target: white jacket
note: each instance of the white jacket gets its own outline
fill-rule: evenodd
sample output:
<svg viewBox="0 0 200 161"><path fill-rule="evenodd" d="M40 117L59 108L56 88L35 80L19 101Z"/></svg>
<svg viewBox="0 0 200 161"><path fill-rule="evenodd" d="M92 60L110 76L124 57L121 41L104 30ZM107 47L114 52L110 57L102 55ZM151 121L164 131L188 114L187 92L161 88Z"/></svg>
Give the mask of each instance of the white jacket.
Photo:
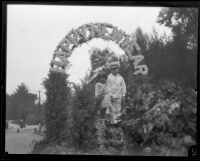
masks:
<svg viewBox="0 0 200 161"><path fill-rule="evenodd" d="M120 98L121 100L122 96L125 96L126 92L126 87L125 82L123 78L120 74L117 74L116 76L111 73L112 74L109 74L106 84L108 89L108 91L110 95L111 96L115 98Z"/></svg>

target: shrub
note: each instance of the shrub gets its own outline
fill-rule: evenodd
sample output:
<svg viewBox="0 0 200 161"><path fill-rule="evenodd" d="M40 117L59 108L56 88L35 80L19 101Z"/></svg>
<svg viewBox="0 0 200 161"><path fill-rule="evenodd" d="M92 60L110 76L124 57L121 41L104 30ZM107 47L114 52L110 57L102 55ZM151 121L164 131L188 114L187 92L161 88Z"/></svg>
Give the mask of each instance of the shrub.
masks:
<svg viewBox="0 0 200 161"><path fill-rule="evenodd" d="M72 116L73 120L72 127L72 132L73 140L75 147L82 149L92 149L97 146L97 144L95 136L95 126L94 124L97 112L95 108L94 89L94 84L83 84L81 88L81 86L77 86L76 88L75 95L73 99L73 107Z"/></svg>
<svg viewBox="0 0 200 161"><path fill-rule="evenodd" d="M128 143L132 144L136 147L141 147L143 148L154 145L154 146L158 151L158 155L187 155L187 151L190 146L196 144L196 125L197 97L195 91L191 89L187 89L176 84L172 82L166 80L156 84L152 84L147 81L140 81L140 83L136 81L132 84L129 84L129 94L126 101L126 112L123 117L122 127Z"/></svg>
<svg viewBox="0 0 200 161"><path fill-rule="evenodd" d="M70 90L68 86L68 80L67 82L68 75L61 73L51 72L48 74L48 78L44 80L43 84L46 90L46 96L47 98L45 104L45 108L46 114L45 118L46 130L46 134L47 138L53 141L60 142L64 139L66 139L66 138L62 136L66 136L67 138L68 129L66 128L67 116L67 110L66 110L68 103L69 105L69 100Z"/></svg>

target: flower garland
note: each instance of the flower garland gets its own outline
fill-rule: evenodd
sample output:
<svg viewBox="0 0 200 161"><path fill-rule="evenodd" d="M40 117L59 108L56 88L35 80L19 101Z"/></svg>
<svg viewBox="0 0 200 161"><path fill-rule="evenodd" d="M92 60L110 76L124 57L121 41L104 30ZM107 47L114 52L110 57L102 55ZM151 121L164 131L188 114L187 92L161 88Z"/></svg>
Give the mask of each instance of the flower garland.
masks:
<svg viewBox="0 0 200 161"><path fill-rule="evenodd" d="M135 55L137 56L133 56L129 59L132 60L134 60L133 64L136 71L132 74L136 75L140 73L144 75L148 74L148 69L146 65L139 65L139 64L144 58L144 56L142 55Z"/></svg>
<svg viewBox="0 0 200 161"><path fill-rule="evenodd" d="M115 40L115 41L118 45L123 38L125 34L126 33L121 30L118 30L117 27L114 27L113 30L113 36Z"/></svg>
<svg viewBox="0 0 200 161"><path fill-rule="evenodd" d="M77 39L78 37L78 32L75 30L74 30L70 31L70 32L67 36L67 37L71 43L77 47L78 45Z"/></svg>
<svg viewBox="0 0 200 161"><path fill-rule="evenodd" d="M55 65L58 67L68 67L70 63L69 62L67 58L70 57L74 48L83 43L96 37L101 38L107 40L111 40L117 43L123 49L130 60L134 61L133 63L135 71L136 72L132 73L136 75L140 73L146 75L148 72L148 67L145 65L139 65L139 63L144 59L144 55L140 55L140 48L135 39L131 36L127 34L123 31L118 29L117 27L112 25L113 24L105 23L90 23L88 24L80 26L77 30L72 29L61 41L57 47L56 51L54 54L54 60L51 61L51 64ZM52 69L51 71L56 71L60 70L60 68L56 68L55 70ZM55 61L56 56L57 57L61 60L59 61ZM86 32L89 32L89 35L86 34ZM109 30L110 28L111 32L110 34ZM134 56L132 55L134 52Z"/></svg>
<svg viewBox="0 0 200 161"><path fill-rule="evenodd" d="M50 62L54 65L56 65L60 67L66 67L68 65L63 61L59 61L53 60Z"/></svg>
<svg viewBox="0 0 200 161"><path fill-rule="evenodd" d="M120 45L121 48L125 48L129 43L130 39L130 35L125 35L125 39L123 41Z"/></svg>
<svg viewBox="0 0 200 161"><path fill-rule="evenodd" d="M54 55L59 57L60 56L70 57L71 56L71 52L66 52L60 51L56 51L55 50Z"/></svg>
<svg viewBox="0 0 200 161"><path fill-rule="evenodd" d="M144 59L144 56L142 55L134 55L136 56L131 56L130 60L134 60L134 61L133 65L136 66Z"/></svg>
<svg viewBox="0 0 200 161"><path fill-rule="evenodd" d="M149 74L148 73L148 67L145 65L142 65L134 67L135 69L139 69L133 73L135 75L140 74L138 73L145 75Z"/></svg>
<svg viewBox="0 0 200 161"><path fill-rule="evenodd" d="M88 39L88 37L86 35L86 29L87 29L85 25L81 26L81 27L77 29L78 33L83 37L84 41L87 41Z"/></svg>
<svg viewBox="0 0 200 161"><path fill-rule="evenodd" d="M64 37L62 41L59 43L58 48L60 47L63 51L68 52L72 52L70 48L71 41L66 37L68 36Z"/></svg>
<svg viewBox="0 0 200 161"><path fill-rule="evenodd" d="M61 73L66 74L65 70L61 69L57 67L53 67L55 68L51 67L50 70L52 72L57 72Z"/></svg>

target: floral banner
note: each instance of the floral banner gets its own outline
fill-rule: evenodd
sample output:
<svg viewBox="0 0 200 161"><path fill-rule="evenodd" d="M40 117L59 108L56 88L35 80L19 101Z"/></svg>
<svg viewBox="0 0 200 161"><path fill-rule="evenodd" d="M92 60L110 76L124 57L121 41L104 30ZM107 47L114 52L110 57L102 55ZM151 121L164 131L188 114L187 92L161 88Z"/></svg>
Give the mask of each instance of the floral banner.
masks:
<svg viewBox="0 0 200 161"><path fill-rule="evenodd" d="M71 55L73 50L80 45L94 38L101 38L105 40L109 40L113 41L119 45L125 52L128 57L128 59L132 61L134 68L134 72L132 73L136 75L138 74L142 74L144 75L148 74L148 68L146 65L142 64L141 63L144 58L144 56L140 54L140 48L135 39L131 36L127 34L123 31L118 29L117 27L112 25L113 24L105 23L88 23L90 24L83 25L76 29L76 30L72 29L62 40L57 47L52 61L51 62L51 71L61 72L63 73L66 67L70 64L68 60L67 60ZM56 58L59 58L60 61L55 61Z"/></svg>

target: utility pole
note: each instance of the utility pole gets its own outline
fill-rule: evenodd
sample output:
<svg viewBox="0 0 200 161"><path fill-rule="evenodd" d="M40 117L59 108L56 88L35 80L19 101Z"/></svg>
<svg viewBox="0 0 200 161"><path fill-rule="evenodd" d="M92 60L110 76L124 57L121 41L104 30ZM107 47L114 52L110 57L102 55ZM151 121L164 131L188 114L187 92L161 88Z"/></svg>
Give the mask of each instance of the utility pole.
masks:
<svg viewBox="0 0 200 161"><path fill-rule="evenodd" d="M40 106L41 99L40 94L40 89L39 91L39 108Z"/></svg>
<svg viewBox="0 0 200 161"><path fill-rule="evenodd" d="M39 91L39 100L38 104L39 112L39 119L40 125L39 130L41 133L41 129L42 119L42 113L41 106L41 102L40 89Z"/></svg>

